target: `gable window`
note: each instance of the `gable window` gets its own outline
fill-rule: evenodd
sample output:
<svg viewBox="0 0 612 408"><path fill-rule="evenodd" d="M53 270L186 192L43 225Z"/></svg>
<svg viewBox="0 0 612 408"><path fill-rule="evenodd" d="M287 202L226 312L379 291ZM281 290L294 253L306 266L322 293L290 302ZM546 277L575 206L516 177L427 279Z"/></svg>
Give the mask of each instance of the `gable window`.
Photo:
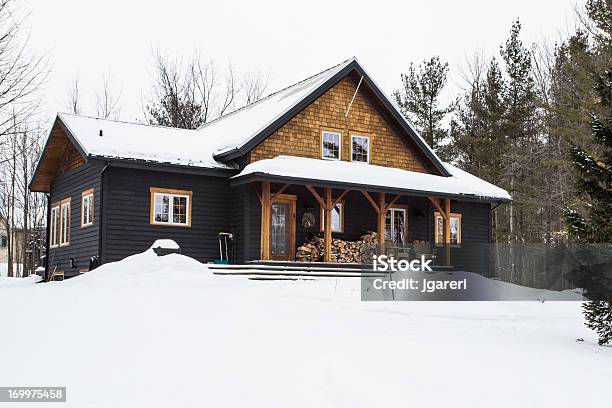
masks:
<svg viewBox="0 0 612 408"><path fill-rule="evenodd" d="M461 221L462 217L461 214L451 213L450 216L450 245L456 245L461 244ZM435 244L442 244L444 241L444 220L442 216L439 212L434 212L435 222Z"/></svg>
<svg viewBox="0 0 612 408"><path fill-rule="evenodd" d="M331 211L331 228L332 232L342 233L344 229L344 201L337 203ZM324 232L325 224L325 211L321 206L320 217L321 223L320 230Z"/></svg>
<svg viewBox="0 0 612 408"><path fill-rule="evenodd" d="M396 206L387 210L385 221L385 240L401 245L407 243L407 207L403 206Z"/></svg>
<svg viewBox="0 0 612 408"><path fill-rule="evenodd" d="M70 235L70 199L66 199L61 201L60 206L60 215L59 246L69 245Z"/></svg>
<svg viewBox="0 0 612 408"><path fill-rule="evenodd" d="M322 158L325 159L336 160L340 160L341 156L340 154L341 148L341 134L336 132L322 131Z"/></svg>
<svg viewBox="0 0 612 408"><path fill-rule="evenodd" d="M370 159L369 155L370 149L370 138L366 136L352 135L351 138L351 160L354 162L358 162L369 163Z"/></svg>
<svg viewBox="0 0 612 408"><path fill-rule="evenodd" d="M85 227L93 225L94 209L94 190L90 189L82 192L81 219L81 227Z"/></svg>
<svg viewBox="0 0 612 408"><path fill-rule="evenodd" d="M192 195L191 191L156 188L152 187L150 189L151 196L150 219L150 223L158 225L180 226L191 227L191 215Z"/></svg>

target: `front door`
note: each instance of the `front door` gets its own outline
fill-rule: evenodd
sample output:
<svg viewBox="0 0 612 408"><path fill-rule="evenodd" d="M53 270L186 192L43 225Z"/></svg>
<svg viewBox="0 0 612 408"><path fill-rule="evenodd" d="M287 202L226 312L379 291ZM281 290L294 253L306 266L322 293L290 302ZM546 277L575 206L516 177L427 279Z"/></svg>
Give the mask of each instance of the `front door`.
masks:
<svg viewBox="0 0 612 408"><path fill-rule="evenodd" d="M281 195L271 203L271 209L270 244L271 258L275 260L294 260L296 251L295 244L295 231L296 205L295 196L287 195Z"/></svg>

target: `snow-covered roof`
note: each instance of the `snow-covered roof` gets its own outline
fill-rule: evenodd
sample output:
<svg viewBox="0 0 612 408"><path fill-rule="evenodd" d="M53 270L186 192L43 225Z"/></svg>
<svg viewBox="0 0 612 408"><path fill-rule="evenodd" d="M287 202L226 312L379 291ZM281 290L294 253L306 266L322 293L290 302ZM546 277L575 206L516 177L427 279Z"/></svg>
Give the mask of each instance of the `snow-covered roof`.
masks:
<svg viewBox="0 0 612 408"><path fill-rule="evenodd" d="M250 140L263 129L294 107L306 97L356 59L352 58L293 85L272 94L254 103L227 114L202 126L196 130L190 130L141 124L62 113L57 114L82 151L87 155L112 158L141 160L180 165L215 168L229 168L227 165L215 159L215 155L240 147Z"/></svg>
<svg viewBox="0 0 612 408"><path fill-rule="evenodd" d="M314 98L350 71L357 69L375 88L379 89L354 57L321 72L210 122L195 130L189 130L89 117L64 113L59 113L58 117L83 155L109 158L139 160L178 165L226 169L230 168L224 161L223 155L246 151L261 138L266 136L269 130L304 107ZM441 161L401 114L393 102L382 93L378 96L385 101L401 123L407 128L417 145L439 170L444 173L445 169Z"/></svg>
<svg viewBox="0 0 612 408"><path fill-rule="evenodd" d="M199 130L205 138L222 140L216 153L221 154L227 151L239 148L252 139L269 125L282 116L292 108L351 63L357 60L353 57L337 65L270 95L258 101L201 126Z"/></svg>
<svg viewBox="0 0 612 408"><path fill-rule="evenodd" d="M451 176L447 177L361 163L343 161L323 160L290 156L278 156L274 158L257 161L246 166L241 173L232 178L236 179L251 175L262 175L319 182L341 183L345 185L370 186L393 190L405 190L475 199L495 201L510 201L511 197L506 190L500 188L447 163L443 163Z"/></svg>
<svg viewBox="0 0 612 408"><path fill-rule="evenodd" d="M218 147L216 143L203 137L197 130L193 130L147 125L61 113L57 114L85 155L113 158L142 160L181 165L215 168L228 168L228 166L215 160L213 156Z"/></svg>

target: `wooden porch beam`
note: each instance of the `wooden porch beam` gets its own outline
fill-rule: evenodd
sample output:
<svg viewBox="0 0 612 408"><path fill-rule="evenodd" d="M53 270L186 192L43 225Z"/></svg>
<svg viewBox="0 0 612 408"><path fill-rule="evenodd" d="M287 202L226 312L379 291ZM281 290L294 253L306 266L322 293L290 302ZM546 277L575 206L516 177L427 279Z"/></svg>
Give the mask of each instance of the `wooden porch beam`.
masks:
<svg viewBox="0 0 612 408"><path fill-rule="evenodd" d="M385 197L385 193L380 192L378 199L378 207L380 210L378 213L378 238L379 254L385 254L385 224L386 212Z"/></svg>
<svg viewBox="0 0 612 408"><path fill-rule="evenodd" d="M326 187L325 190L324 221L325 221L324 230L324 262L331 262L332 258L332 229L331 222L332 200L332 190L330 187Z"/></svg>
<svg viewBox="0 0 612 408"><path fill-rule="evenodd" d="M271 199L271 201L273 201L289 187L290 185L291 184L287 183L283 185L280 190L275 193L274 194Z"/></svg>
<svg viewBox="0 0 612 408"><path fill-rule="evenodd" d="M337 203L338 204L347 193L351 191L350 189L346 189L339 197L334 200L331 206L331 209L333 209Z"/></svg>
<svg viewBox="0 0 612 408"><path fill-rule="evenodd" d="M311 185L306 185L305 187L309 190L314 197L323 208L325 208L325 203L324 201L317 192Z"/></svg>
<svg viewBox="0 0 612 408"><path fill-rule="evenodd" d="M260 204L264 203L263 202L262 199L262 196L255 183L252 183L251 186L256 193L258 197Z"/></svg>
<svg viewBox="0 0 612 408"><path fill-rule="evenodd" d="M444 244L450 244L450 220L451 206L450 199L444 199L444 212L445 216L444 221Z"/></svg>
<svg viewBox="0 0 612 408"><path fill-rule="evenodd" d="M446 214L444 210L441 206L437 199L432 197L428 197L428 198L432 204L433 204L436 209L441 215L444 218L442 219L446 219Z"/></svg>
<svg viewBox="0 0 612 408"><path fill-rule="evenodd" d="M389 204L386 205L385 210L384 212L386 213L389 208L392 207L401 196L401 194L397 194L392 200Z"/></svg>
<svg viewBox="0 0 612 408"><path fill-rule="evenodd" d="M361 192L368 201L372 207L373 207L377 214L380 214L380 209L376 203L369 194L369 193L365 191L361 191Z"/></svg>
<svg viewBox="0 0 612 408"><path fill-rule="evenodd" d="M270 181L262 181L261 208L261 230L260 253L261 260L270 260L270 240L271 212L270 205L271 207L270 192Z"/></svg>

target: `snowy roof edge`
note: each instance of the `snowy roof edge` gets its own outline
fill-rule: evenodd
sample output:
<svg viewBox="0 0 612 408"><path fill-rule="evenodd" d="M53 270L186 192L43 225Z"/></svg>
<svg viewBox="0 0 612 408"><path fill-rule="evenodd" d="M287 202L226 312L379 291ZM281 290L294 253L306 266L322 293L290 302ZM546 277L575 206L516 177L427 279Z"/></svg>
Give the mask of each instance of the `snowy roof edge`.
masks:
<svg viewBox="0 0 612 408"><path fill-rule="evenodd" d="M330 161L292 156L278 156L271 159L265 159L249 164L238 174L232 177L238 185L249 181L254 177L280 178L286 180L320 182L347 186L366 187L374 187L391 191L403 191L420 194L424 196L435 195L494 202L511 202L512 198L507 191L488 182L447 163L444 163L452 175L448 177L410 171L396 168L342 161ZM314 166L318 164L319 173ZM397 183L398 177L403 179ZM309 171L302 171L305 167Z"/></svg>

